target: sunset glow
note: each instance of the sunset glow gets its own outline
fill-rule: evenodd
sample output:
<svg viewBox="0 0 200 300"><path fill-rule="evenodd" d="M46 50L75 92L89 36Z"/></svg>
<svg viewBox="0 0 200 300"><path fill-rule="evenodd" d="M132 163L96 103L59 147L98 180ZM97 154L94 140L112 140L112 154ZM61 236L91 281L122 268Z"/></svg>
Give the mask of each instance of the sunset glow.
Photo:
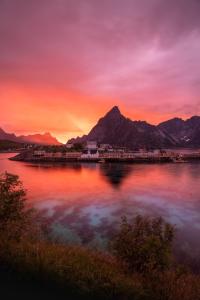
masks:
<svg viewBox="0 0 200 300"><path fill-rule="evenodd" d="M118 105L123 114L134 120L145 120L153 124L175 117L187 118L200 113L200 62L199 58L200 48L200 20L199 16L200 6L200 1L146 0L122 1L118 0L104 1L88 0L90 1L72 0L11 1L1 0L0 5L0 95L1 127L7 131L22 134L41 132L50 132L62 142L66 142L69 138L88 133L94 124L114 105Z"/></svg>

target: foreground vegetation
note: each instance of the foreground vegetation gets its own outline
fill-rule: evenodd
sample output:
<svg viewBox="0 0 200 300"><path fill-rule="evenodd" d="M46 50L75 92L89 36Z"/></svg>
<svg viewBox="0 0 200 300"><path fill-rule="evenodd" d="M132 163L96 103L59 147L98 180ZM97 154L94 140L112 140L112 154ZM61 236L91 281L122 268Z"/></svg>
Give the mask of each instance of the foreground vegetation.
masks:
<svg viewBox="0 0 200 300"><path fill-rule="evenodd" d="M73 148L67 148L66 145L35 145L34 149L37 150L42 150L48 152L52 152L54 153L59 152L63 153L70 152L81 152L83 149L84 148L82 144L80 143L74 143L72 147Z"/></svg>
<svg viewBox="0 0 200 300"><path fill-rule="evenodd" d="M34 297L47 296L51 299L101 299L136 299L141 300L145 299L160 300L189 300L200 299L200 276L191 273L182 266L177 265L173 258L172 245L174 234L174 228L162 219L137 216L132 222L128 222L126 218L123 218L119 232L113 240L110 247L111 255L81 247L57 244L48 240L41 220L33 209L26 209L26 194L17 176L6 173L0 177L0 285L1 293L5 292L7 296L16 288L15 296L23 296L24 288L28 288L28 295L24 293L24 299L31 299L31 291L37 291Z"/></svg>

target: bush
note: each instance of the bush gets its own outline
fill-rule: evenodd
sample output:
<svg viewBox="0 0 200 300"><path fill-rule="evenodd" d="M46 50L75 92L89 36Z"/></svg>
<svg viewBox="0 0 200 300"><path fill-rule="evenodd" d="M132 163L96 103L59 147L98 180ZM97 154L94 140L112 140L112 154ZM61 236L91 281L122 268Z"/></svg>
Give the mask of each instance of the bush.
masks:
<svg viewBox="0 0 200 300"><path fill-rule="evenodd" d="M127 266L130 271L135 272L147 272L155 270L162 271L167 269L170 267L172 260L172 245L174 234L174 227L166 222L161 218L155 218L143 217L139 215L135 217L132 223L128 222L126 217L123 218L121 224L120 231L117 235L112 243L112 250L115 255Z"/></svg>
<svg viewBox="0 0 200 300"><path fill-rule="evenodd" d="M27 209L25 204L26 200L26 193L20 180L18 176L6 172L6 173L0 175L0 241L9 241L10 239L19 240L25 236L32 237L36 237L36 230L38 234L38 228L36 225L36 215L33 209Z"/></svg>
<svg viewBox="0 0 200 300"><path fill-rule="evenodd" d="M200 277L184 270L177 269L175 270L169 270L161 272L154 272L149 276L144 279L143 275L143 284L148 291L148 299L157 300L200 300Z"/></svg>

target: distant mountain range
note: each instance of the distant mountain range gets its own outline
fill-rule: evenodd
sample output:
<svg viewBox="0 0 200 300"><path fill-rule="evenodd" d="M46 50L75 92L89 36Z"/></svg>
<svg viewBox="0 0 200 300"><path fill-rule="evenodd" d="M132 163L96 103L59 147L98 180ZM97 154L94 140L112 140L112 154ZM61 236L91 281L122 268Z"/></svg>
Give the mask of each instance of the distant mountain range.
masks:
<svg viewBox="0 0 200 300"><path fill-rule="evenodd" d="M125 147L132 149L145 148L161 148L190 147L200 147L200 116L194 116L184 121L180 118L176 118L163 122L156 126L143 121L133 121L122 115L118 107L114 106L104 117L100 119L96 125L92 129L89 134L69 140L68 142L81 143L93 140L102 143ZM60 145L61 143L54 137L50 133L38 134L16 136L14 133L7 133L2 129L0 127L0 140L4 140L22 143L29 143L45 145Z"/></svg>
<svg viewBox="0 0 200 300"><path fill-rule="evenodd" d="M11 133L6 133L1 127L0 129L0 140L4 140L16 142L21 143L42 144L40 145L60 145L61 143L54 137L49 133L39 134L26 135L16 136L15 134Z"/></svg>
<svg viewBox="0 0 200 300"><path fill-rule="evenodd" d="M96 125L92 129L89 134L69 140L68 142L84 142L94 140L100 143L106 143L114 145L127 147L131 149L142 148L163 148L186 147L200 147L200 116L194 116L185 121L181 119L177 118L169 120L158 125L157 126L149 124L144 121L133 121L122 115L118 107L114 106L104 117L100 119Z"/></svg>

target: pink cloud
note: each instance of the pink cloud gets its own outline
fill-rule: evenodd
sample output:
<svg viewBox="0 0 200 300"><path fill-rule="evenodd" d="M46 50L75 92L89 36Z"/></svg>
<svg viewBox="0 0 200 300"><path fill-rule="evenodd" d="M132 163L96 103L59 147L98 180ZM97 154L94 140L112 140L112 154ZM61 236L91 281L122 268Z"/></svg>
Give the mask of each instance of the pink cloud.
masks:
<svg viewBox="0 0 200 300"><path fill-rule="evenodd" d="M148 121L156 122L168 116L195 114L200 113L200 62L199 58L200 48L200 2L195 0L140 0L89 0L85 1L77 0L43 0L39 1L31 0L6 1L2 0L0 4L0 93L5 96L0 98L0 103L7 101L7 108L14 100L21 107L25 107L24 97L16 99L5 95L5 89L21 89L21 93L28 92L27 96L36 110L46 108L47 98L49 104L67 109L69 115L73 115L74 120L78 120L83 113L82 125L85 121L85 130L94 122L96 117L111 105L118 104L132 116L141 117L150 116ZM62 124L73 131L71 127L79 128L80 124L69 119ZM36 90L43 91L43 98L36 95ZM92 103L95 111L92 115L91 106L87 103ZM55 99L55 90L60 95ZM87 111L83 111L83 106L88 107Z"/></svg>

